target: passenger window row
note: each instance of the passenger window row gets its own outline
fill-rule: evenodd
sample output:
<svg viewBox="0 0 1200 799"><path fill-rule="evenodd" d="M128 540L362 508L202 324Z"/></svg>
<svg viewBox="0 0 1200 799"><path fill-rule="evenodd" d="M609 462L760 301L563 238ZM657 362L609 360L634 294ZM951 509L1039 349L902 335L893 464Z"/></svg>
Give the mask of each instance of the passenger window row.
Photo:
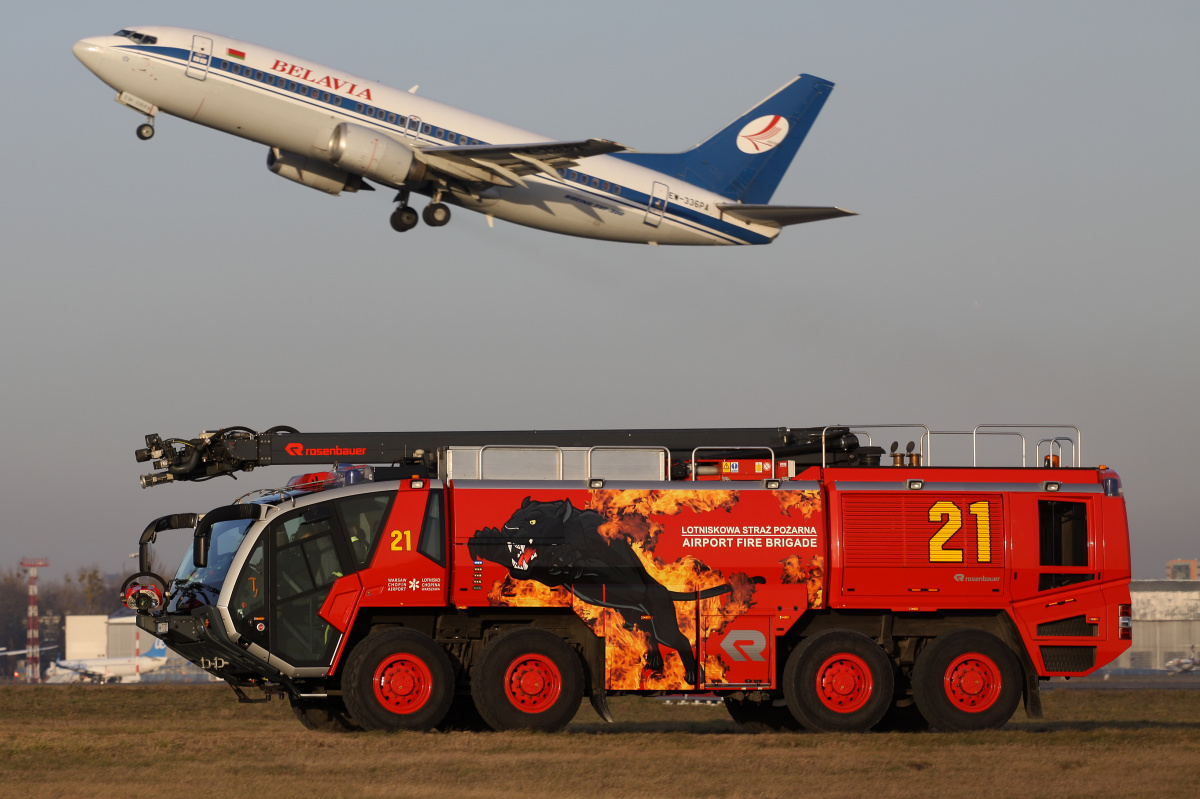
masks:
<svg viewBox="0 0 1200 799"><path fill-rule="evenodd" d="M596 177L592 177L574 170L559 169L558 172L561 177L571 181L617 195L621 195L622 187L617 184L602 180Z"/></svg>
<svg viewBox="0 0 1200 799"><path fill-rule="evenodd" d="M287 91L338 107L342 106L342 97L315 87L310 87L305 84L287 80L286 76L278 76L225 60L220 59L215 61L218 68L231 74L242 76L263 84L277 87Z"/></svg>

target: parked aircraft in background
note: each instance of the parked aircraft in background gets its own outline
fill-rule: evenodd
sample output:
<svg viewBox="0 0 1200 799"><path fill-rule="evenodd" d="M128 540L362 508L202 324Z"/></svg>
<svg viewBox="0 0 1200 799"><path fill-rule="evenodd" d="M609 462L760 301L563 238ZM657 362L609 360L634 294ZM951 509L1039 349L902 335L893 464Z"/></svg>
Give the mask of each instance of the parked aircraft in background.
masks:
<svg viewBox="0 0 1200 799"><path fill-rule="evenodd" d="M650 244L766 244L787 225L853 215L841 208L769 205L770 199L834 86L809 74L799 76L695 148L678 154L641 153L604 139L558 141L416 95L414 90L402 91L297 57L226 37L182 28L139 27L76 42L73 52L85 66L118 92L117 101L146 116L136 135L151 139L159 111L267 145L267 167L277 175L330 194L374 189L367 180L398 191L390 225L399 232L416 227L419 214L408 205L413 192L431 197L420 218L435 228L450 221L450 204L533 228L581 237Z"/></svg>
<svg viewBox="0 0 1200 799"><path fill-rule="evenodd" d="M168 650L164 642L159 639L154 639L153 644L145 655L130 657L77 659L73 660L57 660L46 669L46 682L69 682L77 680L86 680L105 683L134 682L139 680L141 674L152 672L162 667L167 658Z"/></svg>
<svg viewBox="0 0 1200 799"><path fill-rule="evenodd" d="M1197 666L1196 648L1193 644L1191 648L1191 656L1186 658L1179 658L1167 660L1164 667L1171 675L1189 673Z"/></svg>

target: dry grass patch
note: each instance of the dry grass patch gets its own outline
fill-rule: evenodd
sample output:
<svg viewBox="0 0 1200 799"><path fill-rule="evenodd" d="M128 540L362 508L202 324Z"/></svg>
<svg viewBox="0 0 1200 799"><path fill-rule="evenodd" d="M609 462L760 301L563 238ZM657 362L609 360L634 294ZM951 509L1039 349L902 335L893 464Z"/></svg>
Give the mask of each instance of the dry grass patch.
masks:
<svg viewBox="0 0 1200 799"><path fill-rule="evenodd" d="M1060 691L1046 694L1046 720L1031 722L1018 716L1001 731L969 734L752 735L739 732L720 706L665 705L654 699L618 698L611 701L618 724L604 725L587 706L565 733L556 734L489 733L320 735L306 731L294 720L286 703L239 706L222 686L47 686L0 688L0 790L6 796L86 796L127 798L145 791L200 791L207 797L258 795L298 797L592 797L790 797L817 792L832 796L1043 797L1174 796L1200 787L1200 691Z"/></svg>

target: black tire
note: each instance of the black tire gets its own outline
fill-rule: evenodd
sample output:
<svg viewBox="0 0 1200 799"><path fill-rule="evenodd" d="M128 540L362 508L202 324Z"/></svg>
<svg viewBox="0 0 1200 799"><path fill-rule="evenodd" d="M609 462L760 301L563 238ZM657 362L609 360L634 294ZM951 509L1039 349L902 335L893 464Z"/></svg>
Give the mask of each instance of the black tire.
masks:
<svg viewBox="0 0 1200 799"><path fill-rule="evenodd" d="M755 702L748 700L735 700L725 696L723 701L730 716L744 731L758 733L767 733L799 731L803 728L786 705L777 707L769 701Z"/></svg>
<svg viewBox="0 0 1200 799"><path fill-rule="evenodd" d="M455 682L453 669L448 655L428 636L411 630L395 628L373 633L357 645L350 654L343 680L343 698L353 719L366 730L431 730L445 717L454 696Z"/></svg>
<svg viewBox="0 0 1200 799"><path fill-rule="evenodd" d="M415 210L408 206L404 206L396 209L392 214L390 218L390 223L393 229L398 232L404 232L412 229L418 224L419 216Z"/></svg>
<svg viewBox="0 0 1200 799"><path fill-rule="evenodd" d="M136 128L136 133L139 139L144 140L148 140L152 138L155 131L153 126L147 123L143 123Z"/></svg>
<svg viewBox="0 0 1200 799"><path fill-rule="evenodd" d="M324 732L348 732L361 730L350 715L341 699L337 697L305 699L290 696L289 701L294 714L303 726L311 731Z"/></svg>
<svg viewBox="0 0 1200 799"><path fill-rule="evenodd" d="M783 686L789 709L805 728L815 732L866 732L880 721L892 703L894 680L892 663L880 647L868 637L854 631L836 630L820 634L806 640L791 653L785 666Z"/></svg>
<svg viewBox="0 0 1200 799"><path fill-rule="evenodd" d="M431 227L438 227L446 225L450 220L451 213L449 207L443 203L431 203L425 207L422 213L422 218L427 225Z"/></svg>
<svg viewBox="0 0 1200 799"><path fill-rule="evenodd" d="M935 727L944 731L966 731L1000 728L1011 718L1021 698L1022 673L1019 661L1011 649L996 637L982 630L964 630L937 637L920 652L914 665L913 676L914 697L922 715Z"/></svg>
<svg viewBox="0 0 1200 799"><path fill-rule="evenodd" d="M578 710L583 696L584 674L579 657L567 643L555 634L535 628L514 628L498 634L485 648L472 671L472 697L482 718L495 730L530 729L550 732L560 730L570 722Z"/></svg>
<svg viewBox="0 0 1200 799"><path fill-rule="evenodd" d="M481 732L490 730L491 728L478 712L471 695L459 695L454 698L449 710L436 729L443 732L461 731L472 732Z"/></svg>

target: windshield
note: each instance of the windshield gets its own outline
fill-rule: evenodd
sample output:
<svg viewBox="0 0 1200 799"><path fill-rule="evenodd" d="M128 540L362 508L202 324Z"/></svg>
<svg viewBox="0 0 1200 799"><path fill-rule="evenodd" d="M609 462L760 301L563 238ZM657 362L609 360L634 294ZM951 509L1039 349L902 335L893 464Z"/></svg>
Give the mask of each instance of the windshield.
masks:
<svg viewBox="0 0 1200 799"><path fill-rule="evenodd" d="M186 613L202 605L215 605L228 570L245 535L254 520L250 519L237 519L215 523L212 527L207 566L199 568L194 565L195 538L186 552L173 580L168 587L169 597L167 612Z"/></svg>

